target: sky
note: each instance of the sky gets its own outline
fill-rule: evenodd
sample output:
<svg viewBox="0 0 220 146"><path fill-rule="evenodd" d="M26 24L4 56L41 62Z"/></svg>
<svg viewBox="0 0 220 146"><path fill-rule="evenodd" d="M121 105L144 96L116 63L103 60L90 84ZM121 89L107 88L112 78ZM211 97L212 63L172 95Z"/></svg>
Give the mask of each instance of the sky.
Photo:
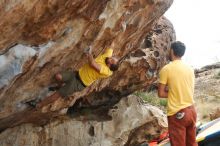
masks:
<svg viewBox="0 0 220 146"><path fill-rule="evenodd" d="M184 56L183 60L195 68L199 68L204 66L210 64L217 62L220 62L220 0L174 0L173 4L170 8L165 14L165 15L172 23L176 32L177 40L184 42L186 46L186 53Z"/></svg>

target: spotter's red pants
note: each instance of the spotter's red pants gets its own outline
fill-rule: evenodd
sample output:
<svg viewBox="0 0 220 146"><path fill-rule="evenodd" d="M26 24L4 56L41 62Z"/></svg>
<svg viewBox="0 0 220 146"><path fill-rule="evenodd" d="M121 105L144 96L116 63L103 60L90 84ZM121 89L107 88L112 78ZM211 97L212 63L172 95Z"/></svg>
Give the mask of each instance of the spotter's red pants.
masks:
<svg viewBox="0 0 220 146"><path fill-rule="evenodd" d="M190 106L188 107L183 109L178 112L184 112L185 114L185 116L181 119L177 119L176 116L177 112L175 115L169 116L168 117L168 124L169 134L171 145L172 146L198 146L198 144L196 142L196 119L197 115L194 106Z"/></svg>

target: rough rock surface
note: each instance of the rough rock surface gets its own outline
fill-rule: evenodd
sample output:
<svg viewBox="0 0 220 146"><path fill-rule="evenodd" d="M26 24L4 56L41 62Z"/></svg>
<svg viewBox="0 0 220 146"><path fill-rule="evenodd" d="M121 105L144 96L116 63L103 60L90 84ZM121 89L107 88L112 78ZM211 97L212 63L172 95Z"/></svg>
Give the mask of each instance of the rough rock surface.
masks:
<svg viewBox="0 0 220 146"><path fill-rule="evenodd" d="M147 139L158 137L161 131L166 130L167 124L166 117L162 111L153 106L145 104L140 98L131 95L131 96L122 99L119 103L115 105L114 109L110 110L109 115L113 116L111 121L104 122L90 121L84 120L86 121L82 122L67 118L63 117L63 120L58 120L51 123L43 127L36 127L30 124L27 124L6 130L0 136L0 146L14 146L12 145L21 146L59 146L63 145L68 146L123 146L127 141L134 146L146 141L146 137L151 137ZM142 126L142 131L144 131L143 138L139 138L139 134L133 135L130 138L129 135L130 131L137 128L137 127Z"/></svg>
<svg viewBox="0 0 220 146"><path fill-rule="evenodd" d="M158 71L167 61L167 55L171 42L175 40L175 33L172 25L167 19L162 16L174 0L70 0L2 0L0 3L0 68L0 132L5 130L17 126L27 123L34 124L40 126L45 125L60 118L67 113L75 120L82 120L97 121L101 122L106 121L111 121L112 117L107 113L124 97L125 99L128 95L137 90L150 87L157 77ZM118 71L113 74L110 78L101 80L96 82L91 86L82 91L75 94L65 100L61 98L55 102L47 106L37 110L29 107L24 103L33 99L42 99L51 94L47 89L51 83L51 79L54 74L65 69L72 68L70 69L77 70L86 62L86 58L83 53L84 47L93 46L93 55L96 56L103 52L105 48L110 47L114 49L114 55L120 59L120 66ZM87 117L88 113L84 111L90 111L93 113L91 117ZM22 131L31 127L26 125ZM78 123L80 128L80 122L72 121L68 121ZM29 134L31 138L37 136Z"/></svg>
<svg viewBox="0 0 220 146"><path fill-rule="evenodd" d="M76 0L38 1L26 0L24 1L1 1L1 17L0 27L1 37L0 48L2 53L1 60L4 60L2 65L1 72L0 115L0 129L3 130L8 127L12 127L24 123L29 122L41 125L44 124L51 118L58 115L60 110L67 108L74 104L77 99L84 96L91 101L90 106L99 107L107 103L111 106L118 102L120 98L131 93L136 90L150 85L155 79L158 69L166 63L166 54L171 42L175 39L175 35L172 25L165 18L161 17L171 4L173 0L128 0L107 0L103 1L93 0ZM52 105L52 109L48 108L43 110L35 110L27 108L22 102L38 98L43 98L49 94L47 90L51 77L57 72L67 68L77 69L86 62L83 53L83 49L91 44L94 48L93 53L95 57L107 47L113 47L115 55L121 59L120 69L111 78L97 82L92 86L66 100L61 99ZM24 52L15 50L22 50L19 48L23 48Z"/></svg>

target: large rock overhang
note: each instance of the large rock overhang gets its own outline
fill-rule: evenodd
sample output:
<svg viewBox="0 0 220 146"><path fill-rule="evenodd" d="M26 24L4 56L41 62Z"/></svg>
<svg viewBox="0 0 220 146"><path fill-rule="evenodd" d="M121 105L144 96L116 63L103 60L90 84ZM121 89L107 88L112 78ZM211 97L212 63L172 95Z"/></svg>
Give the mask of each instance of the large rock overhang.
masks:
<svg viewBox="0 0 220 146"><path fill-rule="evenodd" d="M90 100L90 106L98 107L107 104L109 108L118 102L122 97L142 88L147 88L157 79L157 75L160 68L167 63L167 58L168 52L171 42L175 40L175 33L172 25L167 19L162 16L172 3L172 0L77 0L60 0L50 1L28 0L12 1L10 0L1 2L0 15L1 20L0 25L0 43L1 61L2 61L0 73L0 131L24 123L34 123L40 125L44 124L61 113L66 109L74 105L74 109L78 109L87 106L82 100L82 104L74 104L78 98L85 98ZM91 86L82 91L71 96L68 100L60 99L48 107L40 110L32 109L23 104L23 102L40 97L43 98L47 95L47 88L51 82L51 78L55 73L68 68L77 70L87 61L82 51L89 45L94 46L93 55L96 56L104 51L105 47L110 47L114 49L114 53L121 61L119 69L111 78L98 81Z"/></svg>

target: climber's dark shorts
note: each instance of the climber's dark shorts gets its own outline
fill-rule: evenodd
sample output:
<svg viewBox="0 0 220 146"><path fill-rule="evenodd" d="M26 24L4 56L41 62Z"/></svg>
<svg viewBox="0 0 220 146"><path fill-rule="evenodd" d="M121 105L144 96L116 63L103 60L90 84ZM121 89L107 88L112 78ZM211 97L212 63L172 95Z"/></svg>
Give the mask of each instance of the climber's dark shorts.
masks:
<svg viewBox="0 0 220 146"><path fill-rule="evenodd" d="M58 91L58 92L61 96L65 98L66 97L70 96L71 95L75 92L83 90L86 86L83 84L79 76L78 72L74 71L76 72L70 71L64 71L60 73L62 77L62 81L66 84L65 85L61 87Z"/></svg>

